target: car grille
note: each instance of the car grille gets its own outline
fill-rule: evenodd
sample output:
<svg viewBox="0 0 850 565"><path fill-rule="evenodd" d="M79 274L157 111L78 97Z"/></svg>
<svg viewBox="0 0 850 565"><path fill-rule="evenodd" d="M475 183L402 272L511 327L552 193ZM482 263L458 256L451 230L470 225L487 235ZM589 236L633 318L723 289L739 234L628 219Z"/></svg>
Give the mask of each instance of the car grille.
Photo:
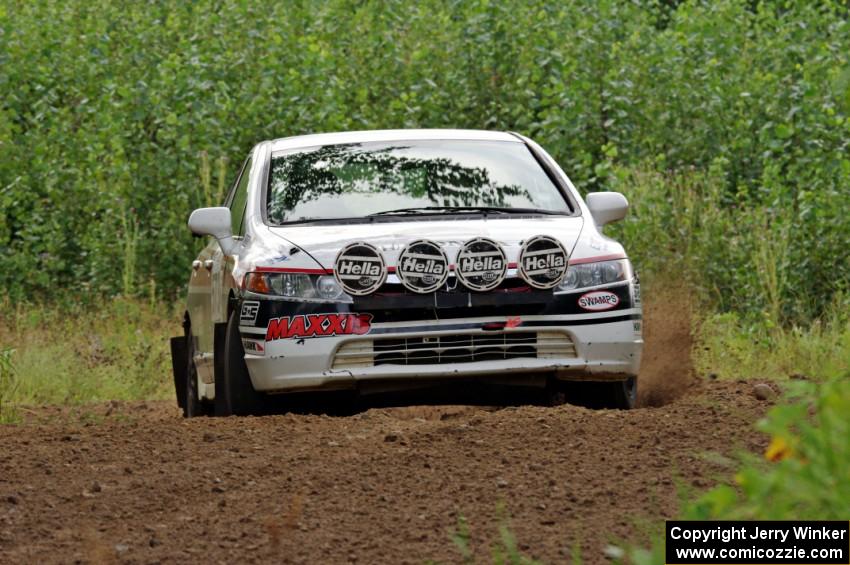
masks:
<svg viewBox="0 0 850 565"><path fill-rule="evenodd" d="M345 343L336 352L332 365L333 369L359 368L383 365L401 365L405 366L451 364L523 358L573 358L577 356L573 342L566 333L553 331L529 332L487 332L407 337L393 337L357 340Z"/></svg>

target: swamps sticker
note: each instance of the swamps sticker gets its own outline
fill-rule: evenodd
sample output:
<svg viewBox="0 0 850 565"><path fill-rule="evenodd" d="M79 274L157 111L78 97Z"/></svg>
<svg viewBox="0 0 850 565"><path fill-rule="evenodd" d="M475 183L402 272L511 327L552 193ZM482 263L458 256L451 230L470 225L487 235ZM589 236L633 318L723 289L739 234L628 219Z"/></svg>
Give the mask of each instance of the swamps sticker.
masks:
<svg viewBox="0 0 850 565"><path fill-rule="evenodd" d="M578 300L578 304L582 309L592 311L600 311L609 310L616 307L620 301L619 297L614 293L607 291L593 291L582 295Z"/></svg>
<svg viewBox="0 0 850 565"><path fill-rule="evenodd" d="M272 341L286 339L296 339L339 336L344 335L364 335L370 332L373 315L369 314L350 314L331 313L327 314L314 314L290 316L270 319L267 327L266 341Z"/></svg>

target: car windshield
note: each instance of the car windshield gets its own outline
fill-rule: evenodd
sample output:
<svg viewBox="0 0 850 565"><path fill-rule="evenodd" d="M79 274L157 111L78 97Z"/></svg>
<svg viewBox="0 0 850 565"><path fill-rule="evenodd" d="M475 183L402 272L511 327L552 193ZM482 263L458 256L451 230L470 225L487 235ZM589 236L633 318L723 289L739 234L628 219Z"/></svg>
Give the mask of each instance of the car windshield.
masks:
<svg viewBox="0 0 850 565"><path fill-rule="evenodd" d="M268 194L268 217L271 224L294 222L403 215L469 213L529 213L568 214L571 210L565 198L525 145L519 142L499 141L428 140L360 143L328 145L273 154L270 168Z"/></svg>

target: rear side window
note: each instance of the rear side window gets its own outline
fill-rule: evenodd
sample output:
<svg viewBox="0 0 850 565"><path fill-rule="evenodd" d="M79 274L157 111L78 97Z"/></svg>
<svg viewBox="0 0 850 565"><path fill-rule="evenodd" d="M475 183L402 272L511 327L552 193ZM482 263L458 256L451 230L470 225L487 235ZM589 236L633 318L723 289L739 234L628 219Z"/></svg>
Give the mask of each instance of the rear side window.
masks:
<svg viewBox="0 0 850 565"><path fill-rule="evenodd" d="M244 219L247 205L248 187L248 183L252 161L250 156L246 161L243 167L238 180L229 198L227 206L230 208L232 217L232 233L237 236L244 236Z"/></svg>

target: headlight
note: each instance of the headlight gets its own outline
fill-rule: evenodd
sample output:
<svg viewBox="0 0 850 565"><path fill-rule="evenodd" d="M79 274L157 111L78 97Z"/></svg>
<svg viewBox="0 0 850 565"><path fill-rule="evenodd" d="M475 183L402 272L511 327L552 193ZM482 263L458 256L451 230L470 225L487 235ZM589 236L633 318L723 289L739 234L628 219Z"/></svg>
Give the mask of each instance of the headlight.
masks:
<svg viewBox="0 0 850 565"><path fill-rule="evenodd" d="M615 260L569 266L564 279L558 287L557 291L568 291L604 285L617 282L630 280L632 276L631 265L627 259Z"/></svg>
<svg viewBox="0 0 850 565"><path fill-rule="evenodd" d="M319 276L296 273L276 273L252 272L245 275L244 289L249 292L297 300L318 301L351 302L351 297L347 295L332 276Z"/></svg>
<svg viewBox="0 0 850 565"><path fill-rule="evenodd" d="M326 275L318 277L316 284L316 288L319 296L326 299L333 300L340 298L345 294L343 288L338 283L334 277Z"/></svg>

